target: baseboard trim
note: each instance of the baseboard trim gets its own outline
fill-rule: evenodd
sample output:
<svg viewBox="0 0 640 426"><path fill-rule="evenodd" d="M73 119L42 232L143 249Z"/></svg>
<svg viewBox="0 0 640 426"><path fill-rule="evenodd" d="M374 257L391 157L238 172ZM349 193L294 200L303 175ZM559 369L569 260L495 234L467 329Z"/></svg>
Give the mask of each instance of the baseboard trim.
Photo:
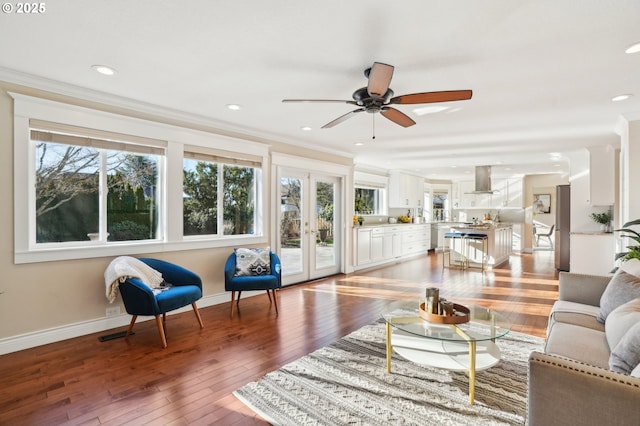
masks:
<svg viewBox="0 0 640 426"><path fill-rule="evenodd" d="M0 355L6 354L52 343L99 332L119 327L127 326L131 320L131 316L125 313L120 315L110 317L106 317L33 332L6 338L0 339ZM199 308L225 303L230 301L230 293L223 293L204 297L197 302ZM191 305L171 312L168 315L191 311ZM263 292L249 292L243 292L243 299L265 293ZM154 317L140 317L138 321L143 321L152 320Z"/></svg>

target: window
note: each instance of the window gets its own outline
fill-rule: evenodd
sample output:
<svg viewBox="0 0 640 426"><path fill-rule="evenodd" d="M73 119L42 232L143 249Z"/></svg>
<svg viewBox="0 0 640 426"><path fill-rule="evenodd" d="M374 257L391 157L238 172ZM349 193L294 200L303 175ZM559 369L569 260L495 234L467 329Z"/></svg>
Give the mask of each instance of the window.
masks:
<svg viewBox="0 0 640 426"><path fill-rule="evenodd" d="M225 164L202 159L198 160L189 158L184 160L183 176L183 231L185 236L218 234L227 235L237 235L254 234L256 230L256 207L255 202L256 198L257 180L260 170L254 167ZM194 154L190 156L202 157Z"/></svg>
<svg viewBox="0 0 640 426"><path fill-rule="evenodd" d="M14 101L14 258L16 264L25 263L196 249L266 243L262 188L266 185L263 169L268 166L269 145L189 128L115 114L14 93L10 93ZM142 104L140 111L158 115L157 110L147 111ZM172 120L174 115L167 113L166 120Z"/></svg>
<svg viewBox="0 0 640 426"><path fill-rule="evenodd" d="M30 132L34 155L35 185L35 245L89 241L114 241L153 240L158 238L158 171L164 149L87 137L83 135L56 132L48 129L56 126L39 123L34 123Z"/></svg>
<svg viewBox="0 0 640 426"><path fill-rule="evenodd" d="M354 209L356 214L361 215L381 215L385 214L384 204L385 206L385 192L383 188L356 186L355 189L355 196L354 198L355 202Z"/></svg>

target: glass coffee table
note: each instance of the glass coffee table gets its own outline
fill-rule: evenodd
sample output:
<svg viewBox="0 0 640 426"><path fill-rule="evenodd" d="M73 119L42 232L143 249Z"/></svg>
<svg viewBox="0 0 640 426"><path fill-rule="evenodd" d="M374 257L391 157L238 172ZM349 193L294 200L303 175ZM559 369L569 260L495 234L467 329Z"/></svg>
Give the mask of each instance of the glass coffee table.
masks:
<svg viewBox="0 0 640 426"><path fill-rule="evenodd" d="M506 335L510 329L510 323L500 314L487 308L476 306L470 306L469 321L461 324L445 324L430 322L419 316L418 302L382 315L386 323L386 362L387 372L391 374L391 358L393 350L404 358L421 365L455 371L467 371L469 378L469 403L473 406L475 397L475 372L490 368L500 362L501 354L495 340Z"/></svg>

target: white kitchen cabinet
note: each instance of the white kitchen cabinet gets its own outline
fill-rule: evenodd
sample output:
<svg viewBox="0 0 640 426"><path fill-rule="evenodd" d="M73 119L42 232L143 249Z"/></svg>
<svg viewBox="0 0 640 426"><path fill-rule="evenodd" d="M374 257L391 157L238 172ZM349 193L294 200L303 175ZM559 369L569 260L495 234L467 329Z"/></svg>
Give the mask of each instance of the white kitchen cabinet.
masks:
<svg viewBox="0 0 640 426"><path fill-rule="evenodd" d="M524 200L523 193L524 189L523 184L523 178L507 178L507 190L506 199L504 203L503 202L504 207L519 208L524 208L523 201Z"/></svg>
<svg viewBox="0 0 640 426"><path fill-rule="evenodd" d="M391 172L389 179L389 207L395 208L404 207L408 208L419 207L423 207L424 189L424 179L420 177L400 172Z"/></svg>
<svg viewBox="0 0 640 426"><path fill-rule="evenodd" d="M357 250L355 258L358 265L362 265L370 263L372 261L371 254L371 244L372 228L358 228L356 233L357 235Z"/></svg>
<svg viewBox="0 0 640 426"><path fill-rule="evenodd" d="M383 264L398 259L428 252L431 247L431 224L407 224L403 225L364 227L354 228L355 245L354 264L355 269Z"/></svg>
<svg viewBox="0 0 640 426"><path fill-rule="evenodd" d="M371 261L374 262L379 261L384 259L384 252L383 248L384 238L384 228L373 228L371 231L371 251L370 249L371 257Z"/></svg>
<svg viewBox="0 0 640 426"><path fill-rule="evenodd" d="M392 259L401 256L402 252L402 234L400 229L402 225L398 226L384 228L383 259Z"/></svg>
<svg viewBox="0 0 640 426"><path fill-rule="evenodd" d="M468 208L476 208L476 194L471 193L475 190L475 181L462 181L458 183L458 187L459 205L457 208L463 209Z"/></svg>
<svg viewBox="0 0 640 426"><path fill-rule="evenodd" d="M475 188L475 181L461 181L453 185L454 189L452 198L454 208L461 209L485 209L489 210L494 209L498 210L505 208L523 208L523 178L497 178L492 180L492 186L493 194L474 194Z"/></svg>
<svg viewBox="0 0 640 426"><path fill-rule="evenodd" d="M410 255L428 251L431 245L431 225L415 225L403 230L402 237L402 255Z"/></svg>

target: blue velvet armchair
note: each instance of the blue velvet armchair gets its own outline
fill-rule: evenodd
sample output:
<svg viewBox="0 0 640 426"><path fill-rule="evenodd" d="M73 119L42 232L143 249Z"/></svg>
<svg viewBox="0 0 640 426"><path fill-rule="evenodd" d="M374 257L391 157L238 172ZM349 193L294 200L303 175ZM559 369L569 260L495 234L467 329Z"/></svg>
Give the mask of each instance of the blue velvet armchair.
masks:
<svg viewBox="0 0 640 426"><path fill-rule="evenodd" d="M266 290L269 300L275 306L276 316L278 313L278 309L275 289L282 288L281 273L281 263L279 258L274 252L270 252L270 274L258 275L236 276L236 254L234 251L227 259L224 270L225 274L225 291L232 291L231 302L231 318L234 314L235 291L239 292L236 304L239 304L242 291L253 291Z"/></svg>
<svg viewBox="0 0 640 426"><path fill-rule="evenodd" d="M169 284L168 288L156 293L139 279L131 277L119 285L119 291L122 297L127 313L133 316L126 333L126 339L130 335L138 316L155 316L163 349L167 347L165 327L166 319L166 313L191 304L200 327L204 327L196 303L202 296L202 282L200 277L195 273L180 266L163 260L147 258L138 259L161 273L165 281Z"/></svg>

